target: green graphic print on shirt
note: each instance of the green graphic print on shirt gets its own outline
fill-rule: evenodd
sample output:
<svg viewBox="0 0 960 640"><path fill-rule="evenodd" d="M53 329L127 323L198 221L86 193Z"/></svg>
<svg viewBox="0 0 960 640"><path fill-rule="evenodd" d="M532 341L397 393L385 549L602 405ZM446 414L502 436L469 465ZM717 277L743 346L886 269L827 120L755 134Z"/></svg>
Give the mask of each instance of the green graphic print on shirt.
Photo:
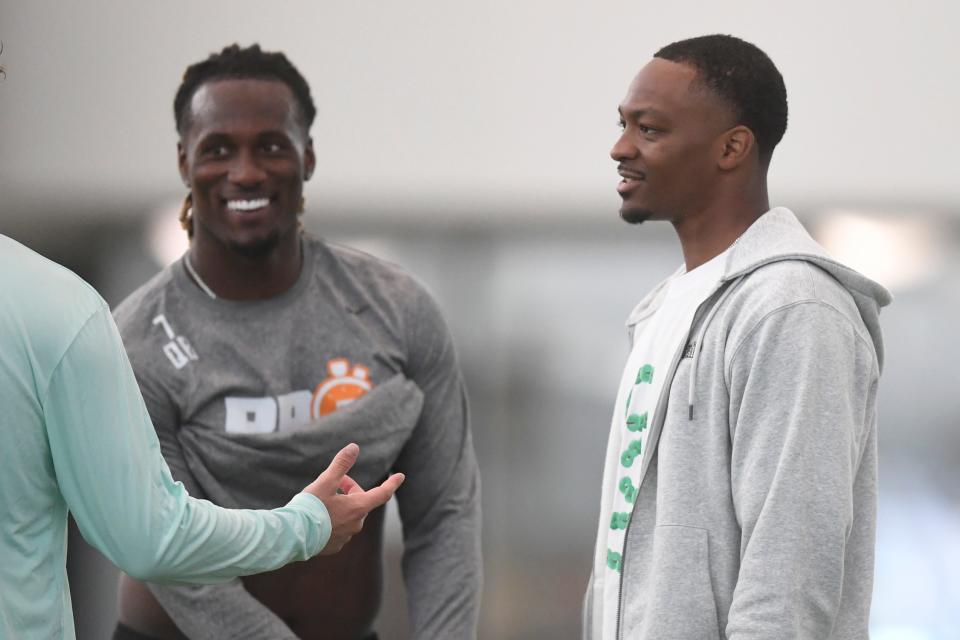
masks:
<svg viewBox="0 0 960 640"><path fill-rule="evenodd" d="M635 395L631 389L626 403L624 421L625 431L622 440L625 444L620 456L620 464L624 473L618 483L620 498L614 497L614 507L610 523L610 530L624 533L620 536L620 550L608 548L607 555L607 568L620 573L622 565L622 548L633 505L636 499L638 488L634 483L634 479L639 473L639 464L633 465L641 456L644 448L649 412L648 408L641 413L631 405ZM639 385L649 385L653 382L654 368L652 364L645 364L638 369L635 380L635 387ZM637 395L647 401L648 393L638 393Z"/></svg>

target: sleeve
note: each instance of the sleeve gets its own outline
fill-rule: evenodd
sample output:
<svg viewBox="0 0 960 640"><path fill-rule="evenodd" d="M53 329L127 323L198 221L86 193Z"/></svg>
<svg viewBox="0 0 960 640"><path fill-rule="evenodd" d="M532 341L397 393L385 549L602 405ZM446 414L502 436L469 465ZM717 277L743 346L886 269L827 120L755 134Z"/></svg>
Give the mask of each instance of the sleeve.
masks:
<svg viewBox="0 0 960 640"><path fill-rule="evenodd" d="M863 516L854 509L859 473L875 473L875 469L860 469L866 447L875 432L875 394L879 374L874 352L849 319L824 302L808 301L777 310L764 317L737 348L729 364L732 499L741 531L741 563L725 632L730 640L768 639L801 640L829 637L835 624L844 583L846 543L853 527L864 527Z"/></svg>
<svg viewBox="0 0 960 640"><path fill-rule="evenodd" d="M182 484L174 481L159 451L159 445L116 328L105 305L84 324L52 373L41 398L54 469L61 492L84 538L128 574L141 580L213 583L233 577L275 569L289 562L309 558L321 550L330 536L330 518L320 499L305 493L298 494L284 507L270 511L228 510L190 497Z"/></svg>
<svg viewBox="0 0 960 640"><path fill-rule="evenodd" d="M181 631L190 638L206 638L210 640L296 640L296 636L282 620L261 602L247 592L241 580L234 578L225 583L209 585L169 584L147 583L148 588ZM137 366L135 358L134 372L157 435L162 455L170 469L174 480L182 482L192 497L206 497L186 463L181 444L177 436L180 422L180 415L176 404L160 382L149 375L153 368Z"/></svg>
<svg viewBox="0 0 960 640"><path fill-rule="evenodd" d="M480 479L469 426L466 392L458 365L451 335L434 300L421 289L412 316L408 318L407 375L423 390L424 402L420 418L396 463L397 470L406 473L406 480L397 493L404 538L403 570L407 593L411 636L416 639L447 638L452 640L476 637L482 581L480 538Z"/></svg>
<svg viewBox="0 0 960 640"><path fill-rule="evenodd" d="M203 638L209 640L298 640L296 636L283 621L258 600L248 593L239 579L234 579L225 584L207 585L160 585L153 583L148 584L151 591L182 632L189 638Z"/></svg>

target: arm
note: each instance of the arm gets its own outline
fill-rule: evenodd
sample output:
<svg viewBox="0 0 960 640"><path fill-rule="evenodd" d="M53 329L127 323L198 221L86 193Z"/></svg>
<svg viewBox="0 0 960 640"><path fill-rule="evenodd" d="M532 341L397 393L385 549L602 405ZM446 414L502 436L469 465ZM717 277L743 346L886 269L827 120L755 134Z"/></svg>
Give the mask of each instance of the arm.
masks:
<svg viewBox="0 0 960 640"><path fill-rule="evenodd" d="M61 491L85 539L126 572L141 579L216 582L238 575L272 570L288 562L312 557L324 547L331 534L330 518L323 503L313 495L299 494L285 507L271 511L227 510L189 497L182 484L174 482L160 454L159 445L112 319L105 305L85 322L40 394L55 473Z"/></svg>
<svg viewBox="0 0 960 640"><path fill-rule="evenodd" d="M873 351L843 314L822 302L810 301L779 309L763 318L735 350L728 368L732 451L731 472L733 505L741 528L741 563L726 630L729 640L780 638L787 640L827 638L834 626L844 584L846 543L853 528L869 526L869 514L857 512L855 494L860 476L876 472L873 468L860 470L863 453L875 434L874 403L878 371Z"/></svg>
<svg viewBox="0 0 960 640"><path fill-rule="evenodd" d="M163 585L148 583L148 587L180 630L189 638L204 638L210 640L296 640L296 636L283 621L259 601L248 593L239 579L233 579L227 583L214 585Z"/></svg>
<svg viewBox="0 0 960 640"><path fill-rule="evenodd" d="M247 592L241 580L235 578L223 584L205 585L184 585L147 583L148 588L179 629L190 638L199 638L233 640L296 640L296 636L283 621L267 607ZM192 497L203 497L203 493L185 461L181 444L177 436L180 420L176 404L162 386L150 377L151 368L146 368L136 376L159 441L161 452L175 480L182 482Z"/></svg>
<svg viewBox="0 0 960 640"><path fill-rule="evenodd" d="M408 318L407 375L423 390L424 402L420 419L397 461L397 470L408 471L407 480L397 495L405 542L403 563L412 638L448 638L452 640L476 637L482 578L480 539L480 480L469 428L466 394L455 355L452 339L436 304L424 291L414 305L414 317Z"/></svg>

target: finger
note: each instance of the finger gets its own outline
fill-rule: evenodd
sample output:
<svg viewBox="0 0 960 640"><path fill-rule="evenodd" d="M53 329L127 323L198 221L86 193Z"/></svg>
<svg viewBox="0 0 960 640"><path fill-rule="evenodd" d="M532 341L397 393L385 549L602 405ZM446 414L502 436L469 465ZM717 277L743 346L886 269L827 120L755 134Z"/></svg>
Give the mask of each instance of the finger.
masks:
<svg viewBox="0 0 960 640"><path fill-rule="evenodd" d="M348 475L346 475L341 480L338 488L341 493L349 495L357 491L363 491L359 484Z"/></svg>
<svg viewBox="0 0 960 640"><path fill-rule="evenodd" d="M340 485L341 480L353 466L357 459L359 454L359 449L358 445L354 443L350 443L338 452L326 470L319 476L318 481L325 486L333 490Z"/></svg>
<svg viewBox="0 0 960 640"><path fill-rule="evenodd" d="M361 496L365 510L369 511L378 507L388 502L405 479L404 473L395 473L380 485L367 491Z"/></svg>

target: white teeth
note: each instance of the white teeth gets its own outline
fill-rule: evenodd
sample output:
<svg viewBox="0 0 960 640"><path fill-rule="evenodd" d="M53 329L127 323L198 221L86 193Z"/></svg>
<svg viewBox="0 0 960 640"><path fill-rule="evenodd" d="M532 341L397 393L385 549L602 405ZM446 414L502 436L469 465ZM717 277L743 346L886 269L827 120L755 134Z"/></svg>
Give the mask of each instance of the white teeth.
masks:
<svg viewBox="0 0 960 640"><path fill-rule="evenodd" d="M231 210L242 211L250 211L266 207L269 203L269 198L259 198L261 199L249 200L229 200L227 203L227 208Z"/></svg>

